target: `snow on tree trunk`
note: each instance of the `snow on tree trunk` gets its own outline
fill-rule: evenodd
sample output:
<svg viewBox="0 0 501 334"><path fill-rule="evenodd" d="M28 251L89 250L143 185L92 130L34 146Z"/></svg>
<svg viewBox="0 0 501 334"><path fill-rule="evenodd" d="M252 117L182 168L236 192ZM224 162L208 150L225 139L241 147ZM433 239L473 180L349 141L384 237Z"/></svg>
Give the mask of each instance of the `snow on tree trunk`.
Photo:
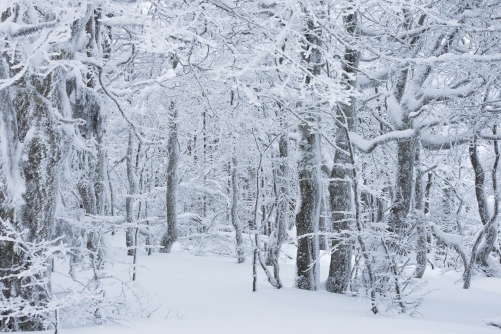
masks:
<svg viewBox="0 0 501 334"><path fill-rule="evenodd" d="M320 201L320 207L319 230L319 249L323 251L324 251L330 250L330 239L327 234L327 232L331 230L328 228L327 224L329 224L330 220L326 219L325 214L323 214L327 211L326 208L326 204L325 206L326 200L322 193L322 195Z"/></svg>
<svg viewBox="0 0 501 334"><path fill-rule="evenodd" d="M235 154L232 158L231 175L232 196L231 215L231 221L233 226L235 230L236 250L237 255L238 263L243 263L245 260L244 245L242 233L242 225L239 218L238 213L239 196L238 179L238 160Z"/></svg>
<svg viewBox="0 0 501 334"><path fill-rule="evenodd" d="M298 174L300 195L300 211L296 214L297 247L295 287L306 290L317 290L319 282L319 267L318 260L319 256L318 233L320 211L321 187L321 179L320 164L321 160L320 147L320 137L318 131L312 126L318 122L317 116L313 114L317 105L313 93L310 101L304 103L303 119L298 126L300 137L298 144ZM320 50L321 42L320 36L321 28L309 17L306 22L307 30L305 37L307 43L303 57L308 66L309 72L306 77L306 84L310 85L315 76L320 75L322 59Z"/></svg>
<svg viewBox="0 0 501 334"><path fill-rule="evenodd" d="M167 230L161 241L161 246L164 246L159 250L164 253L169 253L178 237L177 204L178 180L178 162L180 157L178 137L178 112L174 102L171 102L169 106L170 115L168 144L167 149L167 173L166 196L166 206Z"/></svg>
<svg viewBox="0 0 501 334"><path fill-rule="evenodd" d="M395 198L390 212L389 223L391 231L394 232L398 239L404 237L407 221L407 216L410 210L413 186L413 176L415 153L414 146L415 142L414 138L409 140L399 141L397 144L397 165L395 191Z"/></svg>
<svg viewBox="0 0 501 334"><path fill-rule="evenodd" d="M25 108L30 108L33 114L31 120L20 116L28 110L18 110L18 127L28 130L20 140L24 143L23 154L29 158L22 161L20 165L24 179L26 189L23 194L24 204L20 207L17 224L22 229L28 229L27 241L38 243L52 239L55 218L56 204L59 191L60 166L64 152L63 134L57 125L57 121L44 100L33 92ZM12 284L18 287L16 294L29 301L32 306L39 307L47 303L50 298L45 288L34 283L50 274L49 272L39 272L32 276L23 278ZM58 80L64 80L64 73L60 70L56 70L44 79L32 78L28 79L40 95L46 97L51 93L58 97L61 92L57 88ZM27 319L18 319L20 330L31 331L45 329L44 314L39 314ZM20 265L17 261L25 262L30 260L23 257L18 257L15 264ZM51 80L54 84L56 88L50 84Z"/></svg>
<svg viewBox="0 0 501 334"><path fill-rule="evenodd" d="M489 212L486 194L485 193L485 171L478 154L477 144L475 143L470 145L469 150L470 159L475 175L475 190L480 218L484 227L488 227L485 233L484 241L479 245L475 260L477 264L485 268L489 268L488 258L493 248L497 238L498 230L497 222L489 224L490 220L493 218ZM496 175L493 173L493 186L496 190ZM496 159L495 164L495 170L498 163Z"/></svg>
<svg viewBox="0 0 501 334"><path fill-rule="evenodd" d="M352 241L348 232L353 218L352 211L352 168L349 157L344 153L349 151L348 144L348 138L344 135L345 131L341 129L336 132L336 145L344 151L336 150L335 160L335 164L331 172L329 186L332 226L332 230L339 234L332 239L332 251L329 271L329 275L327 279L326 288L328 292L340 293L344 292L348 286L351 269L352 247Z"/></svg>
<svg viewBox="0 0 501 334"><path fill-rule="evenodd" d="M298 166L299 183L301 204L300 211L296 216L296 223L298 242L295 285L298 288L308 290L316 290L318 287L318 257L319 253L318 242L318 231L320 203L320 194L321 186L320 173L318 165L319 157L319 135L313 131L308 124L303 123L298 127L301 134L301 140L298 144L300 156Z"/></svg>
<svg viewBox="0 0 501 334"><path fill-rule="evenodd" d="M417 247L416 256L416 263L417 263L415 275L416 278L422 278L426 269L427 259L427 253L428 249L427 244L427 231L425 221L422 217L418 217L417 226L417 234L418 234L416 246ZM422 211L424 208L424 198L425 192L423 180L424 172L423 167L419 167L417 171L415 186L415 209L418 211ZM416 148L416 161L420 161L420 145L421 144L417 143Z"/></svg>
<svg viewBox="0 0 501 334"><path fill-rule="evenodd" d="M350 158L347 154L349 150L349 139L345 130L338 126L336 133L336 145L340 148L335 151L334 165L331 171L329 186L332 228L338 235L332 239L332 250L330 266L326 286L328 292L341 293L347 289L350 278L353 242L347 230L349 230L353 220L352 171L354 167L350 163ZM343 75L349 90L356 87L356 72L359 61L359 52L354 48L346 47L344 57ZM351 105L341 103L337 115L341 123L346 123L349 131L356 131L356 99L351 97ZM344 25L347 32L350 36L355 36L357 27L357 13L346 14Z"/></svg>
<svg viewBox="0 0 501 334"><path fill-rule="evenodd" d="M278 143L279 149L279 159L278 163L274 168L274 185L276 200L276 216L274 224L272 237L273 241L269 246L268 261L267 265L272 265L274 268L274 276L276 280L280 280L279 269L279 264L278 262L282 245L287 241L288 237L287 230L289 223L289 190L288 186L289 178L289 168L288 163L289 141L287 129L285 132L280 138Z"/></svg>
<svg viewBox="0 0 501 334"><path fill-rule="evenodd" d="M138 185L136 171L133 154L134 148L133 134L130 130L129 135L126 159L126 163L128 186L128 194L126 198L126 220L127 226L126 232L126 236L127 256L133 256L134 254L135 238L134 227L132 226L136 220L134 210L135 196L137 192Z"/></svg>

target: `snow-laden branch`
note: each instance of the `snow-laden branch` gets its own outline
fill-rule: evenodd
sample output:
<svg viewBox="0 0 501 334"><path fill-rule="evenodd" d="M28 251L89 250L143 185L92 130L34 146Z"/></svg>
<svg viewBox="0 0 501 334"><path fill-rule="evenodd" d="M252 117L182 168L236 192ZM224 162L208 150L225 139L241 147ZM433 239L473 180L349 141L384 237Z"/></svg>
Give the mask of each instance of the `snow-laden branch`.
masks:
<svg viewBox="0 0 501 334"><path fill-rule="evenodd" d="M37 24L20 24L10 21L6 20L6 21L0 23L0 34L5 34L11 38L15 38L28 35L32 33L38 32L45 28L50 28L54 26L60 22L56 20Z"/></svg>
<svg viewBox="0 0 501 334"><path fill-rule="evenodd" d="M466 255L463 246L462 236L443 232L435 223L430 223L430 227L434 236L449 246L453 247L460 255L462 259L464 265L466 269L468 263Z"/></svg>
<svg viewBox="0 0 501 334"><path fill-rule="evenodd" d="M420 140L423 147L429 150L433 150L450 149L452 146L465 143L471 140L473 134L472 131L466 131L464 133L452 136L453 135L436 135L425 132L420 134Z"/></svg>
<svg viewBox="0 0 501 334"><path fill-rule="evenodd" d="M477 55L469 53L461 54L445 53L439 56L432 56L425 58L412 58L406 57L400 58L394 57L390 57L382 55L381 56L388 60L398 62L410 63L419 64L434 64L438 62L455 62L464 61L487 62L494 62L501 61L501 54L485 55Z"/></svg>
<svg viewBox="0 0 501 334"><path fill-rule="evenodd" d="M477 90L477 86L473 82L457 88L426 88L423 95L422 100L424 104L428 103L432 101L444 101L450 98L455 97L464 98L469 96Z"/></svg>
<svg viewBox="0 0 501 334"><path fill-rule="evenodd" d="M418 127L420 128L393 131L376 137L372 139L366 139L354 132L349 133L351 142L356 148L365 153L371 153L378 145L394 141L407 140L411 139L418 136L423 147L429 150L433 150L450 149L452 146L465 143L471 140L473 134L472 131L467 131L461 134L455 136L447 135L435 135L425 132L420 132L424 127Z"/></svg>
<svg viewBox="0 0 501 334"><path fill-rule="evenodd" d="M365 139L358 134L354 132L350 132L349 135L350 140L355 147L360 150L366 153L372 152L378 145L389 142L394 141L405 139L410 139L416 136L417 132L415 129L408 129L406 130L393 131L379 136L373 139L369 140Z"/></svg>
<svg viewBox="0 0 501 334"><path fill-rule="evenodd" d="M357 84L359 88L363 90L369 88L375 87L381 85L382 81L387 79L389 75L389 69L385 69L366 75L361 75L357 76Z"/></svg>
<svg viewBox="0 0 501 334"><path fill-rule="evenodd" d="M488 140L492 140L496 141L497 140L501 140L501 135L485 134L479 134L478 137L484 139Z"/></svg>
<svg viewBox="0 0 501 334"><path fill-rule="evenodd" d="M39 51L44 47L50 42L50 38L52 34L52 30L44 34L41 35L34 44L34 49L30 56L28 56L21 70L16 73L13 77L4 80L0 80L0 90L4 89L14 84L18 81L24 76L30 65L32 60L37 57ZM20 63L17 67L21 67Z"/></svg>

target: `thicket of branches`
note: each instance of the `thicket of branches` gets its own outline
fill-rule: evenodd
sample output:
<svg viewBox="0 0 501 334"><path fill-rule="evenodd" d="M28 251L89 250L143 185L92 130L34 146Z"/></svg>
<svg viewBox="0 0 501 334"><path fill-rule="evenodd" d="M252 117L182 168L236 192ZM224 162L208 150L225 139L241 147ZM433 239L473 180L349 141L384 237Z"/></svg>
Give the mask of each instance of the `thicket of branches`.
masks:
<svg viewBox="0 0 501 334"><path fill-rule="evenodd" d="M425 270L453 270L463 273L464 288L469 288L472 275L500 276L501 253L498 237L499 194L498 185L499 146L498 114L501 110L500 71L501 6L496 0L326 1L309 0L247 1L90 0L86 1L60 0L41 1L3 0L0 7L0 331L56 329L79 308L78 321L116 321L120 315L136 312L126 307L123 294L106 299L103 292L112 279L108 272L108 235L125 232L124 245L135 269L138 252L170 252L175 241L198 256L210 253L237 258L237 262L254 261L254 291L259 266L275 288L282 288L279 268L288 255L280 250L287 244L297 247L295 287L308 290L319 290L319 259L322 254L332 258L325 287L329 292L367 295L374 313L390 310L412 314L421 301L419 291ZM68 262L68 275L76 285L55 287L50 275L57 260Z"/></svg>

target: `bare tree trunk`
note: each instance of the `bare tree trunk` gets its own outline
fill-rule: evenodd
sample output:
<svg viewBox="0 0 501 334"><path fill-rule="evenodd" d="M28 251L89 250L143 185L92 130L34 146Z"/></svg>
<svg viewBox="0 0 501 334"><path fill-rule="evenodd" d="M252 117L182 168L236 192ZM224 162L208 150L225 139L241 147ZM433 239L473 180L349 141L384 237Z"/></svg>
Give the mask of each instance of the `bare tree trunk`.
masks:
<svg viewBox="0 0 501 334"><path fill-rule="evenodd" d="M329 185L330 205L331 212L332 230L338 233L336 237L332 239L332 250L330 266L326 286L327 291L337 293L342 293L347 289L350 279L352 255L353 242L350 236L346 231L350 228L353 217L352 213L353 209L352 185L353 171L354 166L351 165L350 158L345 152L349 152L349 142L346 131L338 126L336 133L336 145L342 150L336 150L334 161L334 165L331 172ZM343 75L349 89L356 87L356 79L349 78L349 73L356 77L356 71L358 67L359 59L359 52L353 48L347 47L345 51L344 58L345 62L342 69L347 73ZM356 98L351 98L351 105L340 104L340 110L338 110L338 116L341 123L346 123L349 131L355 131L356 125ZM357 35L357 16L356 11L345 16L344 23L347 33L351 36Z"/></svg>
<svg viewBox="0 0 501 334"><path fill-rule="evenodd" d="M20 147L22 147L19 136L18 124L19 120L11 98L14 92L10 86L0 90L0 104L2 107L0 110L0 218L6 221L14 221L15 215L15 198L13 198L13 188L20 185L12 184L8 180L22 180L20 172L19 160L15 158L18 154ZM10 70L7 58L0 54L0 79L4 80L10 77Z"/></svg>
<svg viewBox="0 0 501 334"><path fill-rule="evenodd" d="M407 216L410 210L411 205L414 162L415 156L414 151L415 139L409 139L411 140L399 141L397 144L398 149L397 154L397 167L395 191L395 199L390 212L389 223L391 232L392 230L398 238L403 238L405 233L407 222Z"/></svg>
<svg viewBox="0 0 501 334"><path fill-rule="evenodd" d="M319 237L319 249L323 251L330 250L330 239L327 235L327 231L331 231L327 227L328 221L325 216L325 212L327 211L325 205L325 199L324 194L321 194L320 205L319 229L320 234Z"/></svg>
<svg viewBox="0 0 501 334"><path fill-rule="evenodd" d="M497 223L499 212L500 195L497 182L497 176L499 161L501 157L499 150L497 141L494 142L494 148L496 156L494 166L492 173L492 181L494 193L494 211L492 216L488 218L488 212L484 189L485 178L483 169L478 156L476 138L474 138L474 142L470 144L469 149L470 160L473 168L474 168L476 193L480 216L484 226L473 245L469 262L465 269L463 276L463 289L469 289L471 282L471 277L475 263L479 262L482 264L479 260L478 252L481 241L485 238L487 244L487 239L486 235ZM493 128L493 133L496 134L497 130L496 124Z"/></svg>
<svg viewBox="0 0 501 334"><path fill-rule="evenodd" d="M253 274L254 279L253 282L253 291L256 291L256 282L257 276L256 271L257 259L265 273L270 284L279 290L283 286L281 282L280 278L275 278L278 273L279 272L276 270L273 277L267 267L265 262L266 262L261 252L261 244L260 237L262 229L268 223L271 213L264 219L261 224L258 224L258 212L260 205L261 188L260 183L261 170L264 154L269 148L273 142L272 140L264 151L260 150L258 144L259 158L259 163L256 169L256 186L254 210L253 219L256 229L254 233L254 245ZM277 269L279 267L274 267Z"/></svg>
<svg viewBox="0 0 501 334"><path fill-rule="evenodd" d="M289 188L289 164L288 160L289 156L289 134L288 130L285 130L279 141L279 167L277 170L277 176L280 187L279 190L279 202L277 208L278 212L277 223L277 249L276 257L278 260L281 245L287 241L288 237L287 230L289 227L289 203L290 199Z"/></svg>
<svg viewBox="0 0 501 334"><path fill-rule="evenodd" d="M145 199L145 213L147 229L146 243L148 256L150 256L151 255L153 250L152 246L153 246L150 227L149 214L148 210L149 208L149 201ZM150 194L151 194L154 188L154 184L153 163L153 159L151 159L150 162L150 167L148 181L148 190Z"/></svg>
<svg viewBox="0 0 501 334"><path fill-rule="evenodd" d="M159 250L164 253L170 253L174 242L178 239L177 204L178 180L178 162L180 157L178 137L178 111L173 102L171 102L169 108L171 115L170 119L168 145L168 154L166 196L166 203L167 231L164 235L161 241L161 246L164 246Z"/></svg>
<svg viewBox="0 0 501 334"><path fill-rule="evenodd" d="M478 155L476 141L469 148L470 159L475 175L475 190L481 221L484 227L488 227L485 233L485 237L484 242L479 245L475 260L475 263L485 268L489 268L488 258L492 250L497 237L497 223L488 224L492 217L489 216L487 198L485 192L485 172ZM497 141L495 141L496 160L494 166L497 169L499 157L499 153L497 149ZM495 173L493 174L493 183L496 179ZM492 185L495 187L498 185L494 184Z"/></svg>
<svg viewBox="0 0 501 334"><path fill-rule="evenodd" d="M318 117L312 113L320 106L312 90L311 100L303 105L303 113L304 117L298 126L300 137L298 144L299 157L298 164L298 174L300 195L300 210L296 217L297 245L295 288L307 290L317 290L319 283L319 267L318 260L319 256L318 233L320 210L321 189L322 185L320 167L321 163L320 136L317 129L313 128L313 124L318 123ZM320 48L322 44L321 38L321 29L308 13L309 9L305 9L306 15L306 32L304 36L306 41L304 48L303 59L306 63L309 72L304 80L309 87L317 76L321 74L322 58Z"/></svg>
<svg viewBox="0 0 501 334"><path fill-rule="evenodd" d="M296 216L296 223L298 242L295 285L298 288L308 290L317 290L318 286L318 235L317 235L319 220L321 186L320 173L318 165L319 157L319 134L313 133L311 128L307 123L302 123L299 127L301 135L301 140L299 144L299 148L301 157L298 164L300 194L301 202L300 212Z"/></svg>
<svg viewBox="0 0 501 334"><path fill-rule="evenodd" d="M59 187L62 159L68 153L69 147L66 142L65 133L51 109L59 104L66 96L61 84L67 78L63 69L56 69L44 77L26 76L19 80L19 86L15 85L13 89L9 87L0 91L0 101L2 105L0 112L0 145L2 157L0 177L7 181L0 186L0 217L19 230L27 230L26 240L35 243L52 239L55 220L56 203L59 195ZM3 298L25 300L31 307L43 309L50 298L50 270L44 271L31 267L32 260L30 254L17 250L15 242L3 241L0 244L0 276L12 275L12 279L2 279L3 287L1 293ZM47 314L41 312L30 317L15 317L0 321L0 331L39 331L45 329ZM0 78L8 77L16 74L16 70L8 67L15 65L15 60L2 55L0 59ZM34 269L33 273L27 277L19 277L19 270ZM11 99L23 99L23 103L13 104ZM63 117L72 117L62 110ZM0 224L0 236L5 232ZM23 155L30 159L19 159ZM19 142L25 145L18 146ZM27 136L29 130L31 135Z"/></svg>
<svg viewBox="0 0 501 334"><path fill-rule="evenodd" d="M279 280L279 264L278 262L282 245L287 241L288 237L287 231L289 224L289 189L288 185L289 179L289 168L288 164L289 144L288 131L284 130L285 133L280 137L279 144L279 153L278 162L274 168L274 189L276 200L276 216L273 229L273 242L270 246L268 257L270 263L274 268L274 275L277 280Z"/></svg>
<svg viewBox="0 0 501 334"><path fill-rule="evenodd" d="M235 155L232 157L231 178L232 194L231 217L231 221L233 226L235 230L236 244L236 248L238 263L243 263L245 260L243 236L242 235L242 226L238 214L239 191L238 184L238 161Z"/></svg>
<svg viewBox="0 0 501 334"><path fill-rule="evenodd" d="M352 212L352 170L353 166L350 163L350 159L344 152L348 152L348 139L342 135L341 131L337 132L336 144L344 151L336 150L335 166L333 168L330 176L331 180L329 186L331 212L332 226L332 230L339 234L332 239L332 250L330 266L326 286L327 291L337 293L341 293L345 291L348 286L351 269L352 247L352 241L347 231L353 218ZM342 142L341 138L345 139Z"/></svg>
<svg viewBox="0 0 501 334"><path fill-rule="evenodd" d="M424 220L419 215L417 225L417 232L418 236L417 241L417 248L416 263L417 263L415 275L416 278L422 278L426 269L427 259L427 232ZM424 208L424 186L423 181L424 171L422 166L419 166L416 177L415 188L415 209L418 211L422 211ZM420 161L420 143L417 143L416 148L416 161Z"/></svg>
<svg viewBox="0 0 501 334"><path fill-rule="evenodd" d="M279 273L279 264L278 262L282 244L287 241L288 236L287 231L288 226L289 210L288 181L289 183L288 162L289 141L287 130L283 130L286 132L280 137L279 144L279 154L278 163L275 164L273 169L274 193L276 199L275 212L275 221L272 230L269 246L267 260L266 264L274 267L274 275L275 279L280 280Z"/></svg>
<svg viewBox="0 0 501 334"><path fill-rule="evenodd" d="M135 201L135 196L137 193L137 181L136 170L134 162L133 151L134 151L133 134L130 130L129 135L126 160L127 175L129 188L127 197L126 198L126 222L128 226L126 230L126 236L127 256L134 256L135 239L134 241L134 229L132 226L135 221L134 205Z"/></svg>

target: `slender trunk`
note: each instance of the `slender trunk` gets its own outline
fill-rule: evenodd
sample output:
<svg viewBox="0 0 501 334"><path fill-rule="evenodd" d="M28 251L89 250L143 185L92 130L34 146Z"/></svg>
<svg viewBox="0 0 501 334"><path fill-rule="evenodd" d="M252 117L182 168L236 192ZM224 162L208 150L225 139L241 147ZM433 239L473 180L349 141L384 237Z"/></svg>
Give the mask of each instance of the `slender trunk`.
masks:
<svg viewBox="0 0 501 334"><path fill-rule="evenodd" d="M289 183L288 172L288 160L289 142L287 129L285 132L280 138L279 143L279 158L278 162L274 167L274 171L273 175L274 179L274 194L276 199L275 208L276 212L274 225L272 229L272 243L269 244L270 247L268 252L267 265L272 265L274 268L274 275L275 279L280 280L279 269L279 262L278 264L282 244L286 242L288 237L287 230L289 224L288 220L289 214L288 181Z"/></svg>
<svg viewBox="0 0 501 334"><path fill-rule="evenodd" d="M354 167L352 171L353 175L352 184L353 184L354 204L354 209L355 217L354 217L356 229L358 233L357 237L356 237L367 269L367 273L369 280L369 286L368 288L370 295L372 307L371 310L376 315L379 311L377 305L376 296L376 292L375 287L376 279L367 247L363 238L362 237L363 227L361 219L361 213L359 195L359 187L358 183L357 172ZM355 158L350 140L348 134L348 129L346 126L344 129L346 134L349 157L350 161L349 161L352 166L355 166Z"/></svg>
<svg viewBox="0 0 501 334"><path fill-rule="evenodd" d="M126 232L126 236L127 256L133 256L134 254L135 241L134 240L134 229L133 225L135 221L134 205L135 201L135 196L137 192L137 181L136 172L134 164L133 153L133 134L131 130L129 133L126 162L127 174L129 189L128 194L126 198L126 219L127 227Z"/></svg>
<svg viewBox="0 0 501 334"><path fill-rule="evenodd" d="M346 156L348 142L346 137L344 142L340 141L341 133L338 133L336 140L337 144L344 152L336 150L335 166L333 168L330 176L331 180L329 186L331 212L332 226L332 231L337 232L337 236L333 238L331 243L332 251L329 271L329 275L327 279L326 288L328 292L340 293L344 292L348 286L351 271L352 249L352 241L348 232L353 216L351 213L352 209L352 171L353 167L350 163L350 157Z"/></svg>
<svg viewBox="0 0 501 334"><path fill-rule="evenodd" d="M417 240L416 263L417 263L415 275L416 278L422 278L426 269L427 259L427 232L426 228L425 221L421 215L418 215L417 230L418 235ZM419 167L417 171L415 186L415 209L418 211L422 211L424 208L424 187L423 180L424 172L423 167ZM416 148L416 161L419 161L420 157L420 145L421 144L417 143Z"/></svg>
<svg viewBox="0 0 501 334"><path fill-rule="evenodd" d="M487 198L485 192L485 172L478 155L476 141L469 148L470 159L475 175L475 190L481 221L486 229L484 242L479 245L475 260L475 263L485 268L489 268L488 258L494 246L497 236L497 223L488 224L493 217L489 216ZM499 155L497 147L497 140L493 143L495 144L496 157L494 165L494 170L497 170ZM492 173L493 187L497 188L495 172Z"/></svg>
<svg viewBox="0 0 501 334"><path fill-rule="evenodd" d="M238 263L243 263L245 260L244 245L242 233L242 226L238 214L239 187L238 186L238 161L235 155L232 157L231 178L232 194L231 217L231 221L233 226L235 230L237 259Z"/></svg>
<svg viewBox="0 0 501 334"><path fill-rule="evenodd" d="M256 227L256 231L254 233L254 241L255 245L254 254L253 264L254 280L254 292L256 286L255 284L257 277L255 273L256 264L257 260L258 260L262 268L265 273L270 284L279 290L283 286L280 279L275 278L270 272L266 266L265 260L261 252L261 246L260 237L263 227L268 223L271 213L264 219L260 226L258 226L258 211L260 203L260 196L261 192L260 181L260 173L262 165L264 152L259 150L260 155L259 160L259 164L256 170L256 192L254 209L253 220ZM278 274L277 270L274 274ZM268 145L267 149L270 147Z"/></svg>
<svg viewBox="0 0 501 334"><path fill-rule="evenodd" d="M329 250L330 248L330 239L327 235L327 231L331 229L326 228L328 223L325 215L326 211L325 202L325 198L322 193L320 201L320 208L319 229L320 234L319 237L319 249L323 251Z"/></svg>
<svg viewBox="0 0 501 334"><path fill-rule="evenodd" d="M413 176L415 153L414 147L415 143L414 138L409 140L399 141L397 144L397 169L395 191L395 199L390 212L389 223L391 231L400 239L404 237L407 224L407 216L409 213L411 205Z"/></svg>
<svg viewBox="0 0 501 334"><path fill-rule="evenodd" d="M428 178L426 184L425 190L424 209L424 215L429 214L430 210L430 203L431 189L433 182L433 175L432 173L428 173Z"/></svg>
<svg viewBox="0 0 501 334"><path fill-rule="evenodd" d="M289 167L288 163L289 149L289 139L287 129L284 134L280 139L279 144L279 154L280 162L279 167L277 170L277 175L279 186L279 202L277 208L278 212L277 221L277 252L280 252L280 248L283 243L287 241L288 236L287 231L289 224L289 188L288 184L289 180Z"/></svg>
<svg viewBox="0 0 501 334"><path fill-rule="evenodd" d="M164 253L170 253L172 247L178 236L177 207L178 177L178 168L177 168L180 155L178 137L178 110L172 101L169 107L170 113L169 135L168 142L168 161L167 165L166 204L167 230L161 241L161 246L163 246L160 251Z"/></svg>
<svg viewBox="0 0 501 334"><path fill-rule="evenodd" d="M153 250L152 246L153 244L151 235L150 222L148 218L149 216L148 208L149 210L149 202L147 199L145 202L145 213L147 229L146 243L147 249L147 255L149 256L151 255ZM148 191L150 195L153 191L154 187L153 164L153 159L151 159L150 162L150 168L148 182Z"/></svg>

